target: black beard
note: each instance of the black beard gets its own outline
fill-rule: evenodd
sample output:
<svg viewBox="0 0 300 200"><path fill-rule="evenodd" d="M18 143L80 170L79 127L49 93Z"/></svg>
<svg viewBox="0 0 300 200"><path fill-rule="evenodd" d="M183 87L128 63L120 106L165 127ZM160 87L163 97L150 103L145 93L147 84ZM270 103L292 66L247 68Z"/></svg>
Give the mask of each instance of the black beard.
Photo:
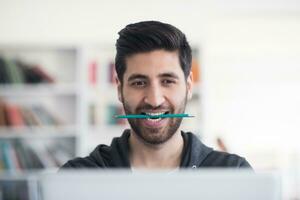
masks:
<svg viewBox="0 0 300 200"><path fill-rule="evenodd" d="M145 143L153 145L157 145L162 144L169 140L176 132L180 126L182 121L182 118L168 118L169 121L167 126L163 128L146 128L141 126L139 120L141 119L128 119L129 125L130 123L131 128L138 137ZM124 109L126 115L131 114L141 114L138 112L132 112L128 104L123 97L123 93L122 96L122 101ZM187 94L186 94L184 99L181 104L178 111L175 113L184 113L187 101ZM159 107L154 108L150 105L143 105L143 106L136 109L138 111L144 109L151 110L149 109L157 110L161 108ZM170 113L175 114L174 112L174 108L170 109Z"/></svg>

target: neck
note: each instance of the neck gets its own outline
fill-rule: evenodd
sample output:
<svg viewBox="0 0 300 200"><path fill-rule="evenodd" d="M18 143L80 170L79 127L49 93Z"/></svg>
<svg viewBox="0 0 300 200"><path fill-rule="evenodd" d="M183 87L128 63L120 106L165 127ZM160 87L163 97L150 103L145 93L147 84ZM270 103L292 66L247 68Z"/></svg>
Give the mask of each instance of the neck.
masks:
<svg viewBox="0 0 300 200"><path fill-rule="evenodd" d="M169 140L162 144L157 145L147 144L144 142L131 130L129 141L130 149L130 160L131 166L135 168L152 169L173 169L179 167L181 161L181 157L184 143L180 131L177 131Z"/></svg>

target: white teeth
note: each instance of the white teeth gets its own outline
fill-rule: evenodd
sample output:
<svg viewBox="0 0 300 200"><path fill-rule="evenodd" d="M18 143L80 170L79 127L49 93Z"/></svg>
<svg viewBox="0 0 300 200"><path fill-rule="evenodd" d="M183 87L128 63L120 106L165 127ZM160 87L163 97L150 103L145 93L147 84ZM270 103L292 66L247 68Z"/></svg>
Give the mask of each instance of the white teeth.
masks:
<svg viewBox="0 0 300 200"><path fill-rule="evenodd" d="M147 118L147 120L154 122L160 121L162 118L155 119Z"/></svg>
<svg viewBox="0 0 300 200"><path fill-rule="evenodd" d="M146 112L146 114L154 117L157 116L164 114L164 112L154 113L152 113ZM148 118L145 120L148 120L152 122L157 122L163 119L161 118L154 119L152 118Z"/></svg>
<svg viewBox="0 0 300 200"><path fill-rule="evenodd" d="M155 116L164 114L164 112L156 113L148 113L146 112L147 115Z"/></svg>

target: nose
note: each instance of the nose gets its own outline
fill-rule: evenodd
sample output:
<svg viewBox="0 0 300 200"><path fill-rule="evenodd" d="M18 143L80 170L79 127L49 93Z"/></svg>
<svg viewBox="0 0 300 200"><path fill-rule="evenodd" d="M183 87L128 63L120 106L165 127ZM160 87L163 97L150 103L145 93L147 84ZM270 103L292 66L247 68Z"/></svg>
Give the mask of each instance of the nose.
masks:
<svg viewBox="0 0 300 200"><path fill-rule="evenodd" d="M154 84L150 86L146 92L145 99L144 98L145 103L149 104L150 105L153 107L157 107L163 104L165 100L162 89L159 85Z"/></svg>

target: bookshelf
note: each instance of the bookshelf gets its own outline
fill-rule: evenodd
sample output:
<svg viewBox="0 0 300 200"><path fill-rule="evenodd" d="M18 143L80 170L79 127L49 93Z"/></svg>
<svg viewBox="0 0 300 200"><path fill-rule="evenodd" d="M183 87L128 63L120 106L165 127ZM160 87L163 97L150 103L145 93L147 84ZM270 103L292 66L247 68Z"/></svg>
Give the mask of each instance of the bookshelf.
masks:
<svg viewBox="0 0 300 200"><path fill-rule="evenodd" d="M0 161L0 170L13 172L31 170L54 170L69 159L77 155L79 151L80 143L80 126L79 107L81 100L78 88L80 84L78 80L79 69L78 62L78 51L77 47L66 46L28 45L0 45L0 69L2 73L0 80L0 115L2 115L2 122L0 119L0 146L1 150ZM14 68L13 72L10 68Z"/></svg>
<svg viewBox="0 0 300 200"><path fill-rule="evenodd" d="M0 84L0 101L13 106L20 110L26 109L30 112L35 112L37 106L40 109L44 109L52 115L60 123L41 123L28 125L26 119L23 119L23 125L14 126L8 125L4 126L0 124L0 142L7 153L4 157L10 157L7 155L17 154L17 160L19 159L17 150L21 144L37 154L33 157L46 157L50 159L41 159L42 167L39 165L38 169L57 169L60 163L76 156L87 156L99 143L110 144L112 138L120 136L124 129L129 127L126 121L117 121L112 118L115 114L121 114L123 111L122 104L118 101L116 85L114 82L114 58L115 54L114 45L76 45L72 46L38 45L0 45L0 58L13 60L17 60L25 65L37 66L41 69L49 76L47 80L52 81L41 81L36 83L20 82L15 82L11 81L4 84ZM198 62L199 58L197 49L195 51L193 64L197 74L194 89L194 94L192 100L188 103L186 111L187 112L198 117L183 122L182 130L192 131L201 137L202 124L201 95L201 85ZM23 170L25 169L16 167L12 170ZM7 170L3 166L1 170Z"/></svg>

